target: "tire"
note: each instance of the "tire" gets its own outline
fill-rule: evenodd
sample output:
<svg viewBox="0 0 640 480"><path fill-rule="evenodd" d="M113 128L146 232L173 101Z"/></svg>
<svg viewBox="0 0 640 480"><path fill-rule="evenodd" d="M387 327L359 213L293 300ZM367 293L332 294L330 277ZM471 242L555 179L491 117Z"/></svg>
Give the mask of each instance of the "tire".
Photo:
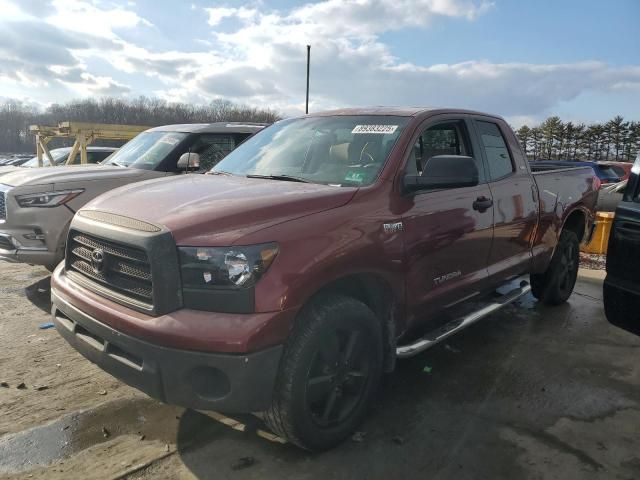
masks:
<svg viewBox="0 0 640 480"><path fill-rule="evenodd" d="M579 242L575 232L568 230L562 230L559 241L553 256L547 269L544 273L531 275L531 280L532 294L543 303L549 305L559 305L567 301L573 291L576 282L579 265Z"/></svg>
<svg viewBox="0 0 640 480"><path fill-rule="evenodd" d="M318 299L304 309L286 347L280 364L271 406L264 416L264 420L273 432L302 448L313 451L321 451L333 447L351 434L363 420L380 382L383 362L382 336L380 322L373 312L362 302L340 295L329 295Z"/></svg>

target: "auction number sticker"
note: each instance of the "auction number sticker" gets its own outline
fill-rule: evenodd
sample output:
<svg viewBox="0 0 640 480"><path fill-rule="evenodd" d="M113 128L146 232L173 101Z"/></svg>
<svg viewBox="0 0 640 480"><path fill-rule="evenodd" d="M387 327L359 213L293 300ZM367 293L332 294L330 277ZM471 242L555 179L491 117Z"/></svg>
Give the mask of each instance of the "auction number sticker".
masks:
<svg viewBox="0 0 640 480"><path fill-rule="evenodd" d="M176 138L169 134L162 137L159 141L159 143L163 143L168 144L174 146L178 144L180 140L179 138Z"/></svg>
<svg viewBox="0 0 640 480"><path fill-rule="evenodd" d="M351 133L354 134L393 134L397 129L399 125L356 125Z"/></svg>

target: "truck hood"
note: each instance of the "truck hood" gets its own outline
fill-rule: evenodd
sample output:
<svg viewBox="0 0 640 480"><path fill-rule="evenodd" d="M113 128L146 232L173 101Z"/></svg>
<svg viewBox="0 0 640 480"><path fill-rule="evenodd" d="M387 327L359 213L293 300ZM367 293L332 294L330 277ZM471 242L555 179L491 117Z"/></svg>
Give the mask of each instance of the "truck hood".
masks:
<svg viewBox="0 0 640 480"><path fill-rule="evenodd" d="M221 246L232 245L246 235L270 226L344 205L354 196L357 188L246 178L233 176L188 174L179 178L157 179L121 187L103 194L85 206L82 210L94 210L118 214L166 227L171 231L178 246Z"/></svg>
<svg viewBox="0 0 640 480"><path fill-rule="evenodd" d="M69 182L88 181L95 180L104 176L111 179L118 178L131 178L142 175L143 171L138 169L114 166L88 165L70 166L48 167L33 168L7 167L0 168L0 183L11 186L57 184Z"/></svg>

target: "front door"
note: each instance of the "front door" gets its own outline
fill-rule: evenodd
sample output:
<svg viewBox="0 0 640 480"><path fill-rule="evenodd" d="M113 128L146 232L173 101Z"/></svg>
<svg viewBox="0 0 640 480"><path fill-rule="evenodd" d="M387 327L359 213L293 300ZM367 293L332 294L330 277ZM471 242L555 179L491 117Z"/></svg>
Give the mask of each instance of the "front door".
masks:
<svg viewBox="0 0 640 480"><path fill-rule="evenodd" d="M487 278L487 262L490 252L493 233L493 209L491 203L491 192L486 182L484 164L475 142L469 134L470 124L463 118L447 117L434 123L433 119L424 127L417 137L412 151L408 157L405 169L405 175L429 175L429 169L422 170L431 157L438 155L461 155L473 157L478 171L479 185L467 187L421 191L409 197L410 206L403 217L407 274L407 286L408 324L432 318L441 310L478 293Z"/></svg>

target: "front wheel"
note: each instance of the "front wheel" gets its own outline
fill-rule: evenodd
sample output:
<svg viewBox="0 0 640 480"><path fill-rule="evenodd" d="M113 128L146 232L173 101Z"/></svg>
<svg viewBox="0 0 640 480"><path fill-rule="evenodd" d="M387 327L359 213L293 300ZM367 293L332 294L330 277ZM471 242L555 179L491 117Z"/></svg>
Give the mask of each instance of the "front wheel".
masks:
<svg viewBox="0 0 640 480"><path fill-rule="evenodd" d="M577 279L579 264L579 242L576 233L567 229L561 232L556 250L547 269L544 273L531 275L531 285L533 295L543 303L550 305L558 305L566 302L572 293Z"/></svg>
<svg viewBox="0 0 640 480"><path fill-rule="evenodd" d="M380 381L382 369L382 338L380 324L374 313L362 302L341 295L331 295L315 301L304 310L288 343L280 366L272 403L264 418L269 427L278 435L305 449L317 451L325 450L337 444L351 434L363 420Z"/></svg>

